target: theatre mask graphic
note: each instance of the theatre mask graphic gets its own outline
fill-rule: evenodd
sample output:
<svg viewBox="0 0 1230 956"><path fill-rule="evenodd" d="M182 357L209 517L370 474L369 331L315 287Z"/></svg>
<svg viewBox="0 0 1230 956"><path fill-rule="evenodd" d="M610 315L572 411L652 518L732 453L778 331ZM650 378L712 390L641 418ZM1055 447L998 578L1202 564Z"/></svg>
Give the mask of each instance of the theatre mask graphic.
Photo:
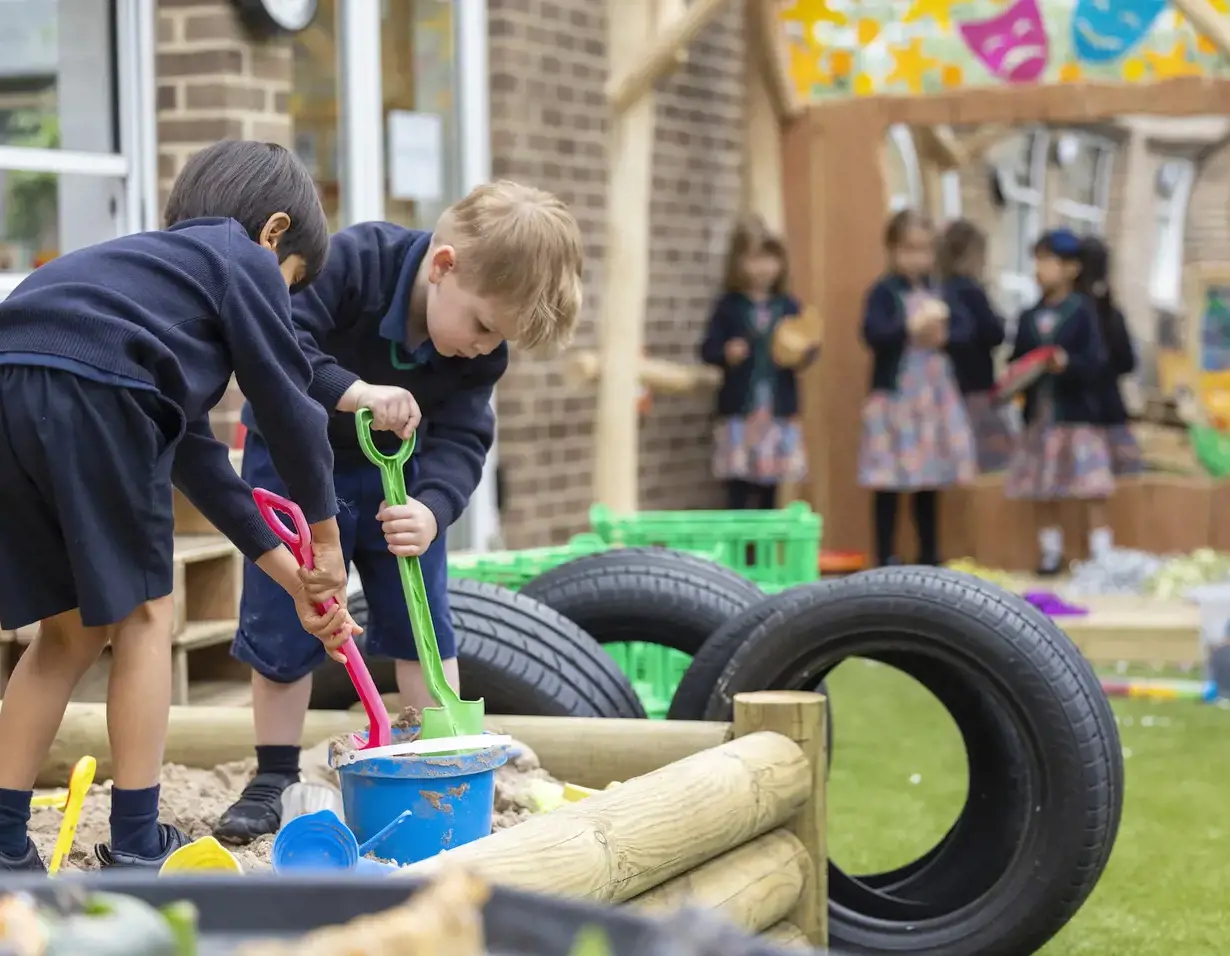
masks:
<svg viewBox="0 0 1230 956"><path fill-rule="evenodd" d="M1106 63L1120 58L1142 41L1165 8L1166 0L1077 0L1071 22L1073 48L1077 58L1090 63Z"/></svg>
<svg viewBox="0 0 1230 956"><path fill-rule="evenodd" d="M1038 80L1046 68L1048 57L1048 39L1037 0L1018 0L999 14L989 19L962 22L958 27L964 43L994 76L1012 83L1030 83Z"/></svg>

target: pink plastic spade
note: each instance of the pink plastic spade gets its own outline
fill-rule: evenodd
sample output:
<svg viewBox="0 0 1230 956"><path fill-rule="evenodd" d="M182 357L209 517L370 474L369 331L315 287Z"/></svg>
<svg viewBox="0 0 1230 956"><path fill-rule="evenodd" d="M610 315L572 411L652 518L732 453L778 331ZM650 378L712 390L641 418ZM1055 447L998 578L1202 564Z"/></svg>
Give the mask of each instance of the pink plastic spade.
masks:
<svg viewBox="0 0 1230 956"><path fill-rule="evenodd" d="M292 501L265 489L253 489L253 498L266 523L288 547L302 568L312 569L314 565L310 528L300 508ZM359 650L351 637L340 647L348 674L359 696L369 719L369 730L365 739L360 733L353 736L357 749L364 749L389 746L391 742L391 729L386 709ZM293 521L293 532L278 515L278 511L286 515ZM317 611L323 613L337 602L331 598L328 604L316 606Z"/></svg>

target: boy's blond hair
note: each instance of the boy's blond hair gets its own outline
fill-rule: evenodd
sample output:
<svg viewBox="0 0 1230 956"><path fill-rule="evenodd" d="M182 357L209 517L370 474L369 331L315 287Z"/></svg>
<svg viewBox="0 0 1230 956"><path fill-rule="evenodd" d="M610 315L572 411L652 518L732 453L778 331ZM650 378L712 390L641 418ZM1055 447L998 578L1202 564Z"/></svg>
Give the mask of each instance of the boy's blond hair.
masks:
<svg viewBox="0 0 1230 956"><path fill-rule="evenodd" d="M479 186L440 215L434 239L456 247L458 280L468 291L496 303L498 308L518 316L514 345L534 351L566 347L573 337L582 301L583 248L579 226L565 204L550 192L508 181L497 181Z"/></svg>

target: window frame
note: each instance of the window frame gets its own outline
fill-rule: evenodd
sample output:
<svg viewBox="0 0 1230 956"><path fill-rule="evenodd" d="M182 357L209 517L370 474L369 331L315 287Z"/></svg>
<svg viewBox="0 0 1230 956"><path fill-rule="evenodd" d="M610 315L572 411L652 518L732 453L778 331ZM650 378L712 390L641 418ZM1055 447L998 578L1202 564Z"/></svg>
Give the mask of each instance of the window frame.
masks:
<svg viewBox="0 0 1230 956"><path fill-rule="evenodd" d="M119 135L118 150L110 152L34 148L0 145L0 170L94 177L118 181L121 195L113 216L117 236L158 227L156 120L155 25L155 0L114 0L111 5L115 42L112 52L115 84L112 106ZM0 302L31 273L26 271L0 271Z"/></svg>
<svg viewBox="0 0 1230 956"><path fill-rule="evenodd" d="M1073 231L1085 231L1098 236L1104 235L1109 208L1110 196L1117 145L1111 139L1082 131L1061 131L1055 138L1056 143L1066 136L1076 137L1081 150L1096 150L1093 178L1093 204L1085 203L1062 196L1056 197L1051 204L1051 209L1058 215L1081 224L1087 229ZM1061 175L1064 169L1060 166Z"/></svg>
<svg viewBox="0 0 1230 956"><path fill-rule="evenodd" d="M906 193L891 193L889 197L890 211L895 212L909 208L921 210L923 201L923 184L921 167L911 131L907 125L898 123L889 127L886 146L896 149L902 161L906 178Z"/></svg>
<svg viewBox="0 0 1230 956"><path fill-rule="evenodd" d="M1009 169L1002 160L993 167L1004 203L1001 216L1012 216L1016 227L1013 242L1012 267L1000 270L999 287L1005 310L1009 336L1015 334L1016 316L1038 297L1039 291L1033 276L1027 267L1033 245L1041 234L1045 220L1046 174L1051 137L1050 131L1041 127L1033 127L1023 132L1028 138L1027 181L1024 185L1016 181L1015 169Z"/></svg>
<svg viewBox="0 0 1230 956"><path fill-rule="evenodd" d="M1184 307L1184 283L1185 237L1191 197L1196 177L1196 162L1189 158L1169 155L1163 159L1156 172L1154 182L1154 246L1149 282L1149 296L1154 308L1174 313L1180 313ZM1180 171L1170 197L1158 196L1158 180L1167 165ZM1172 272L1164 278L1167 289L1160 289L1159 270L1163 265Z"/></svg>

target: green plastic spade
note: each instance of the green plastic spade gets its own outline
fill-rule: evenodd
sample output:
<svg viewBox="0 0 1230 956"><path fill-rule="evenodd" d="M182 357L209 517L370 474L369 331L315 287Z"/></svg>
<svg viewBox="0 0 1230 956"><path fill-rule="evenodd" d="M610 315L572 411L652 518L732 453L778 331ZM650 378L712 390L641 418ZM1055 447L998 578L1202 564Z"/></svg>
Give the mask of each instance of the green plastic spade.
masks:
<svg viewBox="0 0 1230 956"><path fill-rule="evenodd" d="M427 691L440 707L425 709L422 714L421 739L435 739L483 734L485 709L483 700L462 701L446 681L421 569L419 558L399 556L397 560L415 643ZM404 468L415 448L415 436L405 440L398 452L390 456L382 454L375 446L371 437L372 416L369 409L359 409L356 415L358 440L368 460L380 469L385 499L390 506L407 504Z"/></svg>

